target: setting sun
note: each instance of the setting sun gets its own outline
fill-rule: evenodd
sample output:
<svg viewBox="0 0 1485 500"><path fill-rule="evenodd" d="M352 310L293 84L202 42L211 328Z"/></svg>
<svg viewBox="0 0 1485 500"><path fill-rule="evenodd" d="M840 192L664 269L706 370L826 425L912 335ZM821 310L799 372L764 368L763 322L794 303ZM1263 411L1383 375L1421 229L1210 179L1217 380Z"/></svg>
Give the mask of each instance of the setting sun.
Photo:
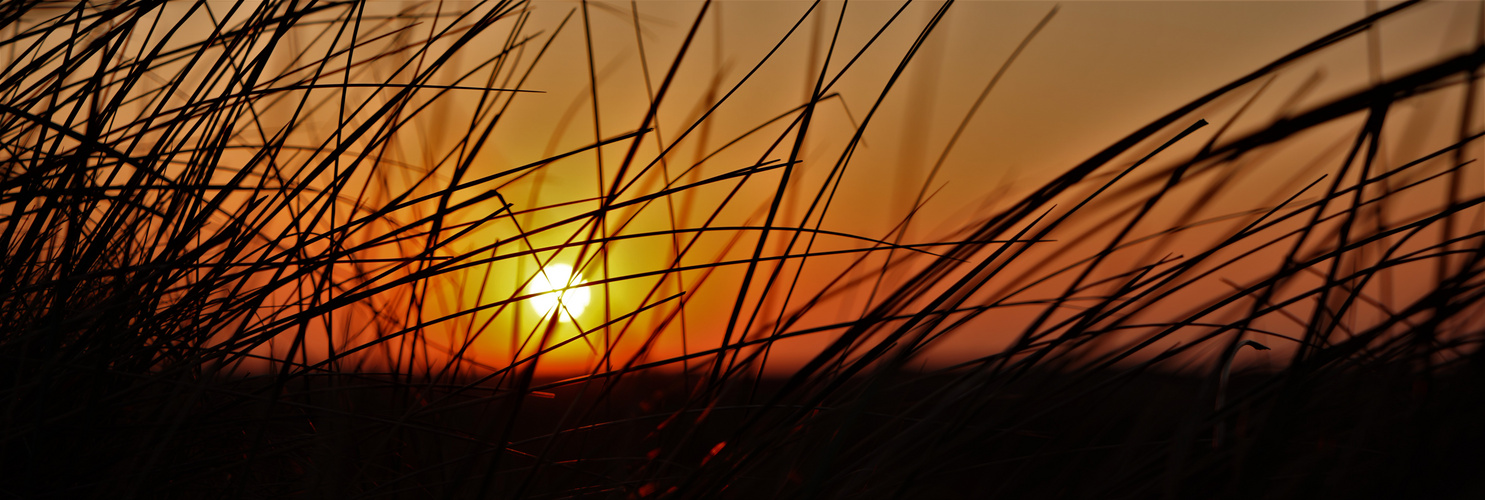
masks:
<svg viewBox="0 0 1485 500"><path fill-rule="evenodd" d="M532 308L543 318L548 317L560 304L564 313L559 316L559 320L565 322L571 321L573 317L580 315L590 300L590 291L583 287L569 289L561 292L555 291L568 287L574 287L587 282L575 276L570 265L562 264L552 264L544 267L533 279L530 286L533 293L543 293L531 299Z"/></svg>

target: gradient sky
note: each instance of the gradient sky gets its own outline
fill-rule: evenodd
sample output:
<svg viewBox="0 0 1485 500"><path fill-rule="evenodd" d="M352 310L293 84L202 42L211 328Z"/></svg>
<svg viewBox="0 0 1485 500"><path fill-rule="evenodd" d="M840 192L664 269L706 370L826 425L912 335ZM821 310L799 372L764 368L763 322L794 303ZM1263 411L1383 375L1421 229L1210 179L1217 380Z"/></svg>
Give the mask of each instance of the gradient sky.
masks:
<svg viewBox="0 0 1485 500"><path fill-rule="evenodd" d="M934 194L917 214L904 242L942 241L1141 126L1385 4L1350 1L966 1L956 3L873 113L893 71L941 2L914 2L861 53L902 3L882 0L825 3L764 64L765 56L809 7L809 2L730 0L713 4L639 153L639 164L620 182L636 182L620 199L653 190L729 140L806 102L837 21L841 27L826 74L831 76L860 51L861 57L829 91L839 95L821 103L780 212L781 224L798 225L808 203L823 186L861 119L872 120L836 189L821 228L880 239L909 212L920 188ZM522 33L533 38L526 54L502 74L529 67L536 48L550 40L550 49L522 87L543 93L518 95L479 159L476 175L496 172L637 129L649 105L649 91L661 82L702 3L691 1L591 2L585 16L578 1L537 0ZM1226 135L1231 137L1471 47L1480 4L1437 1L1390 18L1369 36L1355 37L1282 70ZM515 210L536 210L517 219L528 230L593 209L600 189L614 184L627 142L594 154L575 155L498 189ZM1334 127L1317 128L1224 189L1202 218L1238 213L1282 197L1355 124L1343 120ZM684 284L663 284L661 296L684 289L693 300L686 305L687 344L668 334L656 348L667 354L715 345L742 276L740 265L718 270L704 287L695 286L703 271L682 273ZM457 97L444 100L409 126L389 160L416 167L432 164L466 135L472 107ZM1410 127L1409 140L1388 144L1386 154L1399 161L1443 144L1458 128L1456 95L1399 105L1394 115ZM734 184L720 182L622 216L634 218L621 234L668 229L672 216L680 227L699 227ZM453 280L450 294L428 314L446 314L517 293L518 278L536 272L532 258L502 262L489 270L499 283L471 274ZM1256 83L1211 104L1111 164L1125 165L1200 117L1213 123L1155 161L1173 161L1211 139L1257 89ZM653 271L670 265L671 238L649 238L614 244L606 271L589 266L585 280ZM767 151L786 128L776 123L703 164L688 179L713 176L767 160L788 158L788 145ZM714 225L759 225L778 180L776 171L751 179L719 215ZM365 26L366 54L414 43L448 20L378 20ZM577 322L589 326L602 322L605 299L615 315L641 306L655 276L594 290L594 306ZM931 182L929 172L968 110L1017 46L1055 6L1057 13L998 81ZM1099 221L1074 222L1052 237L1069 254L1017 271L1029 276L1094 248ZM708 233L682 265L748 258L757 239L747 231L733 250L723 251L735 232ZM824 324L858 316L870 292L864 287L826 301L801 325ZM740 82L757 65L757 72L653 169L638 173L718 96ZM514 17L467 47L453 68L469 68L498 51ZM944 362L993 350L1009 338L1003 334L942 341ZM799 281L798 298L824 287L850 260L813 259ZM368 16L471 9L473 1L424 5L390 0L366 4ZM518 231L508 219L473 235L449 251L475 248ZM371 82L402 81L388 70L402 61L391 58L357 68L356 78ZM557 245L582 231L573 223L536 234L523 245ZM965 330L1011 331L1028 313L1008 311ZM510 354L505 339L480 343L494 365ZM860 248L859 241L821 237L814 250ZM813 352L807 340L781 357L803 359ZM643 316L634 331L659 322L665 307ZM534 327L527 318L501 317L517 331ZM1157 223L1186 215L1176 210L1150 216ZM886 287L906 276L904 271L886 274ZM375 91L354 89L345 94L365 98ZM563 251L556 260L576 259L576 252ZM457 328L489 319L478 314ZM1172 196L1190 202L1195 190Z"/></svg>

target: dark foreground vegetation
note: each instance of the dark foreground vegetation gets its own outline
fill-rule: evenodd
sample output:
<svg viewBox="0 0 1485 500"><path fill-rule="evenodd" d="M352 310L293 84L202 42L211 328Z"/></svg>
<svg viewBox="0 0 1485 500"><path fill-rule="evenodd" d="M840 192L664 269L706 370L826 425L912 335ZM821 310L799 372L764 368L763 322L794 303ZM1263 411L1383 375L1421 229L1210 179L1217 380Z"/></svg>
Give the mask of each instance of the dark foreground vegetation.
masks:
<svg viewBox="0 0 1485 500"><path fill-rule="evenodd" d="M1034 185L999 191L995 202L949 222L921 220L939 186L938 167L967 133L981 101L965 102L961 128L930 141L940 162L894 167L927 173L896 224L875 235L835 231L825 217L849 168L870 160L866 130L905 131L880 112L954 3L931 4L912 22L893 14L876 33L910 30L907 47L837 44L848 6L801 3L779 45L813 50L812 74L785 82L750 79L775 51L706 83L684 76L718 6L698 3L674 44L635 49L645 67L644 106L600 105L606 74L592 47L636 42L598 37L595 18L620 16L645 33L644 4L293 2L18 1L0 9L0 316L0 498L1485 498L1485 351L1480 350L1485 238L1481 224L1479 87L1485 45L1474 44L1330 96L1266 96L1297 65L1431 4L1393 4L1204 95ZM522 316L538 267L577 262L601 303L571 322ZM810 94L771 122L727 128L714 122L737 90L787 86ZM584 91L530 108L543 67L579 68ZM1215 202L1285 155L1298 157L1239 208ZM498 138L548 126L557 122L544 152L492 152ZM594 161L596 188L557 193L566 164ZM984 99L1057 12L1036 23L979 94ZM836 83L872 67L877 92L851 102ZM668 258L649 269L624 268L625 248ZM581 370L548 368L566 348L589 352ZM1272 117L1239 120L1269 101L1287 102ZM599 112L617 109L632 124L613 128ZM584 42L576 53L552 48L567 36ZM543 8L562 12L550 25L533 21ZM666 101L701 88L702 103Z"/></svg>
<svg viewBox="0 0 1485 500"><path fill-rule="evenodd" d="M966 383L947 377L904 377L898 381L849 382L815 406L801 406L778 379L752 385L696 402L678 378L634 375L613 386L566 386L520 401L483 391L329 376L306 382L276 398L264 382L214 383L189 393L138 394L127 404L98 406L57 418L10 445L10 493L20 498L124 493L188 497L459 498L685 497L699 492L722 497L979 498L1262 498L1475 498L1485 491L1479 449L1485 442L1479 421L1485 402L1479 373L1427 378L1396 369L1300 381L1262 377L1233 378L1232 388L1261 395L1214 414L1210 386L1193 377L1105 372L1064 375L1029 374L1011 382ZM1225 442L1215 446L1213 430L1226 428ZM762 401L781 400L765 410Z"/></svg>

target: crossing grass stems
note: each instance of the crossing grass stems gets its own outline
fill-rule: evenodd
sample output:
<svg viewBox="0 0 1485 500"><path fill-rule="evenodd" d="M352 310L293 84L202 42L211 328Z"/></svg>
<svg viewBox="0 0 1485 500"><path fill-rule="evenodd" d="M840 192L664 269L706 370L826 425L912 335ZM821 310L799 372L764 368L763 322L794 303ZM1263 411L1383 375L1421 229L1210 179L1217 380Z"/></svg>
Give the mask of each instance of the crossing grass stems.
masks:
<svg viewBox="0 0 1485 500"><path fill-rule="evenodd" d="M386 5L373 2L21 2L0 7L0 240L6 251L0 276L0 491L6 498L670 498L1203 497L1481 494L1482 395L1479 306L1485 258L1474 179L1481 45L1245 128L1229 128L1286 69L1420 7L1412 1L1379 10L1165 114L1039 184L1000 191L993 207L945 225L916 215L933 202L941 167L1000 80L1058 12L1051 7L965 110L931 165L908 210L881 235L834 230L825 218L849 168L871 155L866 132L895 126L882 103L896 97L955 2L929 5L916 21L896 10L861 47L839 37L852 4L802 4L772 51L706 83L685 78L682 67L709 64L701 48L727 4L696 3L678 44L647 39L646 4L467 2ZM1262 158L1293 153L1305 134L1338 124L1348 132L1317 165L1273 182L1267 198L1236 210L1212 205ZM1395 109L1446 93L1464 96L1456 112L1433 116L1455 135L1445 145L1402 160L1379 152L1400 134ZM526 309L539 268L559 262L584 270L595 302L569 325ZM634 43L648 102L620 107L601 98L609 80L592 47ZM719 125L739 90L803 86L808 95L767 123ZM845 107L839 80L882 60L873 50L896 53L870 94ZM951 363L934 363L934 348L989 330L1004 345ZM495 140L556 119L545 152L501 153ZM780 83L757 69L801 46L811 52L809 76ZM579 69L587 85L574 96L552 96L535 81L552 65ZM624 245L644 240L666 257L646 270L622 266ZM580 161L594 163L596 188L555 190ZM568 350L584 353L577 373L553 374L554 360ZM634 39L615 39L595 19L632 21ZM905 47L881 48L892 29L916 33ZM565 36L583 40L577 53L553 49ZM703 85L702 102L680 102L690 86ZM538 25L536 13L556 10L558 22ZM693 107L685 121L665 111Z"/></svg>

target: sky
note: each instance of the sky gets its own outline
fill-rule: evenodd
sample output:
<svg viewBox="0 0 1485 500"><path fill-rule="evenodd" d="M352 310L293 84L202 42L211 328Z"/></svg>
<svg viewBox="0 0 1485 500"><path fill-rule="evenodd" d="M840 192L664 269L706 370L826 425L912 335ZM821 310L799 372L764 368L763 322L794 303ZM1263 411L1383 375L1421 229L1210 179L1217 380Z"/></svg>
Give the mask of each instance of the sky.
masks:
<svg viewBox="0 0 1485 500"><path fill-rule="evenodd" d="M942 2L823 2L728 0L708 5L694 1L588 2L536 0L466 44L434 83L477 87L494 81L530 92L501 94L494 102L507 103L468 175L486 176L646 127L629 167L629 140L570 156L493 186L514 211L443 248L450 256L488 254L493 263L447 276L442 290L420 305L428 317L463 314L430 330L446 352L481 330L470 359L493 367L508 363L524 339L542 331L532 308L481 308L493 302L527 293L540 261L574 266L593 294L588 309L553 329L559 341L608 321L612 326L543 359L562 371L615 363L592 356L604 344L620 345L620 358L648 348L651 360L774 333L772 325L813 304L787 331L856 319L926 264L915 252L840 254L747 266L750 257L863 249L871 239L921 244L957 241L970 228L1128 134L1191 101L1391 2L1329 1L960 1L934 21ZM1205 105L1117 157L1055 202L1062 209L1200 119L1210 123L1160 154L1047 238L1017 264L984 285L970 301L1055 296L1062 275L1020 295L1007 293L1090 254L1111 237L1118 215L1149 193L1149 178L1212 141L1219 143L1474 47L1481 4L1449 1L1423 4ZM1167 225L1227 217L1239 223L1337 166L1362 117L1358 112L1244 159L1240 168L1206 170L1169 196L1130 237L1155 235ZM430 168L447 181L446 156L464 150L459 141L491 119L486 93L453 91L412 100L430 107L410 120L380 161L397 167L354 182L380 186L384 195L432 188L416 180ZM405 83L424 61L400 56L486 3L367 2L356 55L336 51L336 62L361 56L348 81ZM1461 92L1449 90L1401 103L1390 111L1382 157L1395 166L1457 138ZM1004 347L1038 310L1030 306L994 310L939 341L922 363L943 366ZM1212 224L1111 257L1107 273L1137 268L1162 255L1198 251L1230 226ZM615 210L602 221L583 216L607 199L625 203L673 185L734 173L762 164L771 170L687 189L676 195ZM1240 267L1153 310L1170 314L1265 271ZM274 53L286 69L306 67L294 54L333 51L331 37L307 27ZM804 362L832 337L824 333L782 343L770 362L788 367ZM796 163L786 167L796 135L791 123L818 83L824 84ZM1401 210L1376 219L1435 210L1442 190L1399 196ZM829 234L772 231L762 247L757 240L770 213L776 227L816 228ZM256 119L287 124L293 108L265 104ZM596 236L625 236L605 247L549 248ZM387 89L344 89L348 101L385 99ZM491 200L460 216L474 219L501 209ZM1399 278L1387 289L1404 299L1415 288ZM211 2L210 16L225 16L231 2ZM195 24L183 38L208 35L210 24ZM736 300L751 266L754 272L740 309ZM649 118L651 98L664 86L664 101ZM1286 320L1269 318L1256 325L1282 331ZM918 293L930 298L958 274ZM697 29L683 59L676 57L693 26ZM1480 177L1469 172L1467 193L1479 191ZM495 57L512 41L521 41L506 59ZM729 227L674 235L666 230ZM642 332L662 331L652 344ZM430 44L447 48L454 36Z"/></svg>

